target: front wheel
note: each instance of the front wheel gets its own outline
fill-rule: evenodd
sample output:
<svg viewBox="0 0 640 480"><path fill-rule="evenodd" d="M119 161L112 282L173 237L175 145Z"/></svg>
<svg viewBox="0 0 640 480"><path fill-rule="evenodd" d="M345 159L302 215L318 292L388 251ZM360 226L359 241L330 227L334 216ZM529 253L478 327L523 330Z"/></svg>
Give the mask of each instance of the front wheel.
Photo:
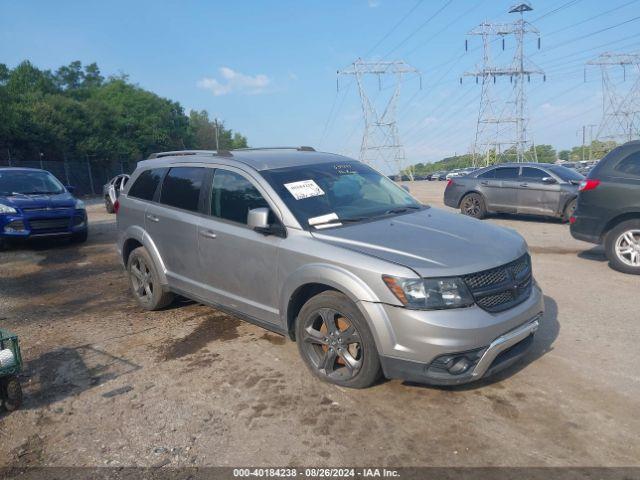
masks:
<svg viewBox="0 0 640 480"><path fill-rule="evenodd" d="M296 339L301 356L314 375L327 382L350 388L365 388L374 384L381 376L381 367L374 339L364 318L355 305L344 294L334 291L326 291L310 299L301 309L296 324Z"/></svg>
<svg viewBox="0 0 640 480"><path fill-rule="evenodd" d="M460 206L461 213L465 215L470 216L477 219L482 219L486 214L486 210L485 203L483 198L480 194L476 193L470 193L465 196L462 200Z"/></svg>
<svg viewBox="0 0 640 480"><path fill-rule="evenodd" d="M2 397L5 408L9 411L14 411L21 407L23 396L22 389L17 376L11 376L2 380L0 387L2 390Z"/></svg>
<svg viewBox="0 0 640 480"><path fill-rule="evenodd" d="M629 220L619 224L608 233L605 240L605 252L612 268L624 273L640 275L640 220Z"/></svg>

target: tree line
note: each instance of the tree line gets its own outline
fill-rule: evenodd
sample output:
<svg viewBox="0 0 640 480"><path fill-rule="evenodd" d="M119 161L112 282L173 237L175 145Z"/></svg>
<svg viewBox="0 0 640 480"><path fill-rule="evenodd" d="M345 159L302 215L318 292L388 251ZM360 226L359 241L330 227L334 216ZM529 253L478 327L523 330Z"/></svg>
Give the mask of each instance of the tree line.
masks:
<svg viewBox="0 0 640 480"><path fill-rule="evenodd" d="M216 149L216 138L221 150L247 147L247 138L210 119L206 111L192 111L187 115L180 103L161 97L130 82L127 75L121 74L104 78L96 62L84 66L77 60L54 71L38 69L27 60L12 69L0 63L0 159L33 160L41 158L48 160L73 160L90 158L94 161L134 161L146 158L152 152L187 149Z"/></svg>
<svg viewBox="0 0 640 480"><path fill-rule="evenodd" d="M614 142L608 141L606 142L594 141L589 145L572 147L571 149L558 151L551 145L542 144L531 147L527 153L527 158L535 159L539 162L548 163L552 163L559 159L567 161L596 160L600 159L618 145ZM412 171L413 175L423 175L434 172L469 167L473 165L473 156L470 154L463 154L445 158L436 162L430 163L418 163L410 167ZM515 161L515 152L508 150L500 155L493 152L489 152L489 163L498 163L511 162Z"/></svg>

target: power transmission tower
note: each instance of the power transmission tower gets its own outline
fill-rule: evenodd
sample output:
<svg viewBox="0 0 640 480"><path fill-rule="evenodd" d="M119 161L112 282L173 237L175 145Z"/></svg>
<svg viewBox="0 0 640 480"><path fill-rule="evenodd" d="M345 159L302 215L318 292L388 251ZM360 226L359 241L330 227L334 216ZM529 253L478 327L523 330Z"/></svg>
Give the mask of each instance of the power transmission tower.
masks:
<svg viewBox="0 0 640 480"><path fill-rule="evenodd" d="M596 139L603 141L609 140L614 141L629 141L640 137L640 54L608 53L603 53L597 58L588 62L587 65L600 67L602 79L602 88L603 108L601 121L597 129ZM622 82L617 83L612 71L616 67L622 67ZM630 87L627 89L622 88L622 83L631 78Z"/></svg>
<svg viewBox="0 0 640 480"><path fill-rule="evenodd" d="M540 49L540 40L539 31L530 23L524 20L524 13L534 9L527 2L512 7L508 13L520 13L520 19L514 22L501 24L484 22L469 32L468 35L481 36L483 41L483 57L482 66L471 72L465 72L464 76L476 77L476 84L481 79L482 85L481 98L473 150L473 161L475 166L487 165L496 162L503 155L514 155L517 162L522 162L527 160L536 161L536 155L529 155L532 145L528 139L527 132L529 120L526 109L527 103L525 85L529 82L532 75L542 75L545 80L544 72L533 64L526 58L524 50L526 37L531 34L537 37ZM492 61L492 45L496 39L500 40L505 51L505 39L510 36L515 37L516 45L510 66L495 66ZM512 88L510 92L502 86L497 85L498 77L509 77ZM465 48L468 49L468 42L465 40Z"/></svg>
<svg viewBox="0 0 640 480"><path fill-rule="evenodd" d="M353 75L359 90L364 120L364 129L360 151L360 160L374 167L379 168L385 167L388 173L401 173L406 163L405 152L399 136L396 118L396 109L403 77L407 74L416 74L420 76L420 71L401 60L395 61L365 61L359 58L347 68L337 72L338 77L346 75ZM380 114L375 103L376 99L372 100L367 93L367 86L365 82L367 76L377 76L378 90L382 91L383 77L391 77L394 81L391 94ZM413 175L409 172L412 179Z"/></svg>

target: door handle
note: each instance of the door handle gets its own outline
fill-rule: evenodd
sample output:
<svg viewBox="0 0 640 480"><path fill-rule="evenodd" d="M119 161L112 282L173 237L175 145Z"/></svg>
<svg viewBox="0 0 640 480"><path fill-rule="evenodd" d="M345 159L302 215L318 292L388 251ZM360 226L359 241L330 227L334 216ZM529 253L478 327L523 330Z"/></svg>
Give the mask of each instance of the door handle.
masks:
<svg viewBox="0 0 640 480"><path fill-rule="evenodd" d="M147 214L146 217L149 220L153 222L159 222L160 218L152 214Z"/></svg>
<svg viewBox="0 0 640 480"><path fill-rule="evenodd" d="M486 186L490 183L487 181L481 181L480 184L484 186Z"/></svg>
<svg viewBox="0 0 640 480"><path fill-rule="evenodd" d="M216 234L213 231L209 230L201 230L200 233L200 235L207 238L214 239L216 238Z"/></svg>
<svg viewBox="0 0 640 480"><path fill-rule="evenodd" d="M520 186L523 187L527 188L528 187L528 183L521 183Z"/></svg>

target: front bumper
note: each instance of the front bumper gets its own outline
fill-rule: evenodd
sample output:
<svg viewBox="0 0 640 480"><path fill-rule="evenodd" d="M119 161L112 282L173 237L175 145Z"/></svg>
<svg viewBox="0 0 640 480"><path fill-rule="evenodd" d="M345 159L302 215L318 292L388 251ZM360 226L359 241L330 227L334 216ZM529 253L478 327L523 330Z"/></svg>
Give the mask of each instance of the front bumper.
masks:
<svg viewBox="0 0 640 480"><path fill-rule="evenodd" d="M476 306L460 309L428 311L410 310L401 307L365 302L360 302L371 325L386 378L397 378L422 383L445 385L466 383L490 375L514 362L526 352L541 321L544 311L544 299L541 291L535 283L529 298L517 306L498 313L490 313ZM468 357L470 365L468 369L455 375L448 372L445 364L448 356L453 361L462 356Z"/></svg>
<svg viewBox="0 0 640 480"><path fill-rule="evenodd" d="M20 213L0 216L0 238L9 239L22 239L53 236L64 236L82 232L87 230L88 226L86 210L78 209L70 209L66 211L59 211L50 213L42 212L30 215Z"/></svg>

